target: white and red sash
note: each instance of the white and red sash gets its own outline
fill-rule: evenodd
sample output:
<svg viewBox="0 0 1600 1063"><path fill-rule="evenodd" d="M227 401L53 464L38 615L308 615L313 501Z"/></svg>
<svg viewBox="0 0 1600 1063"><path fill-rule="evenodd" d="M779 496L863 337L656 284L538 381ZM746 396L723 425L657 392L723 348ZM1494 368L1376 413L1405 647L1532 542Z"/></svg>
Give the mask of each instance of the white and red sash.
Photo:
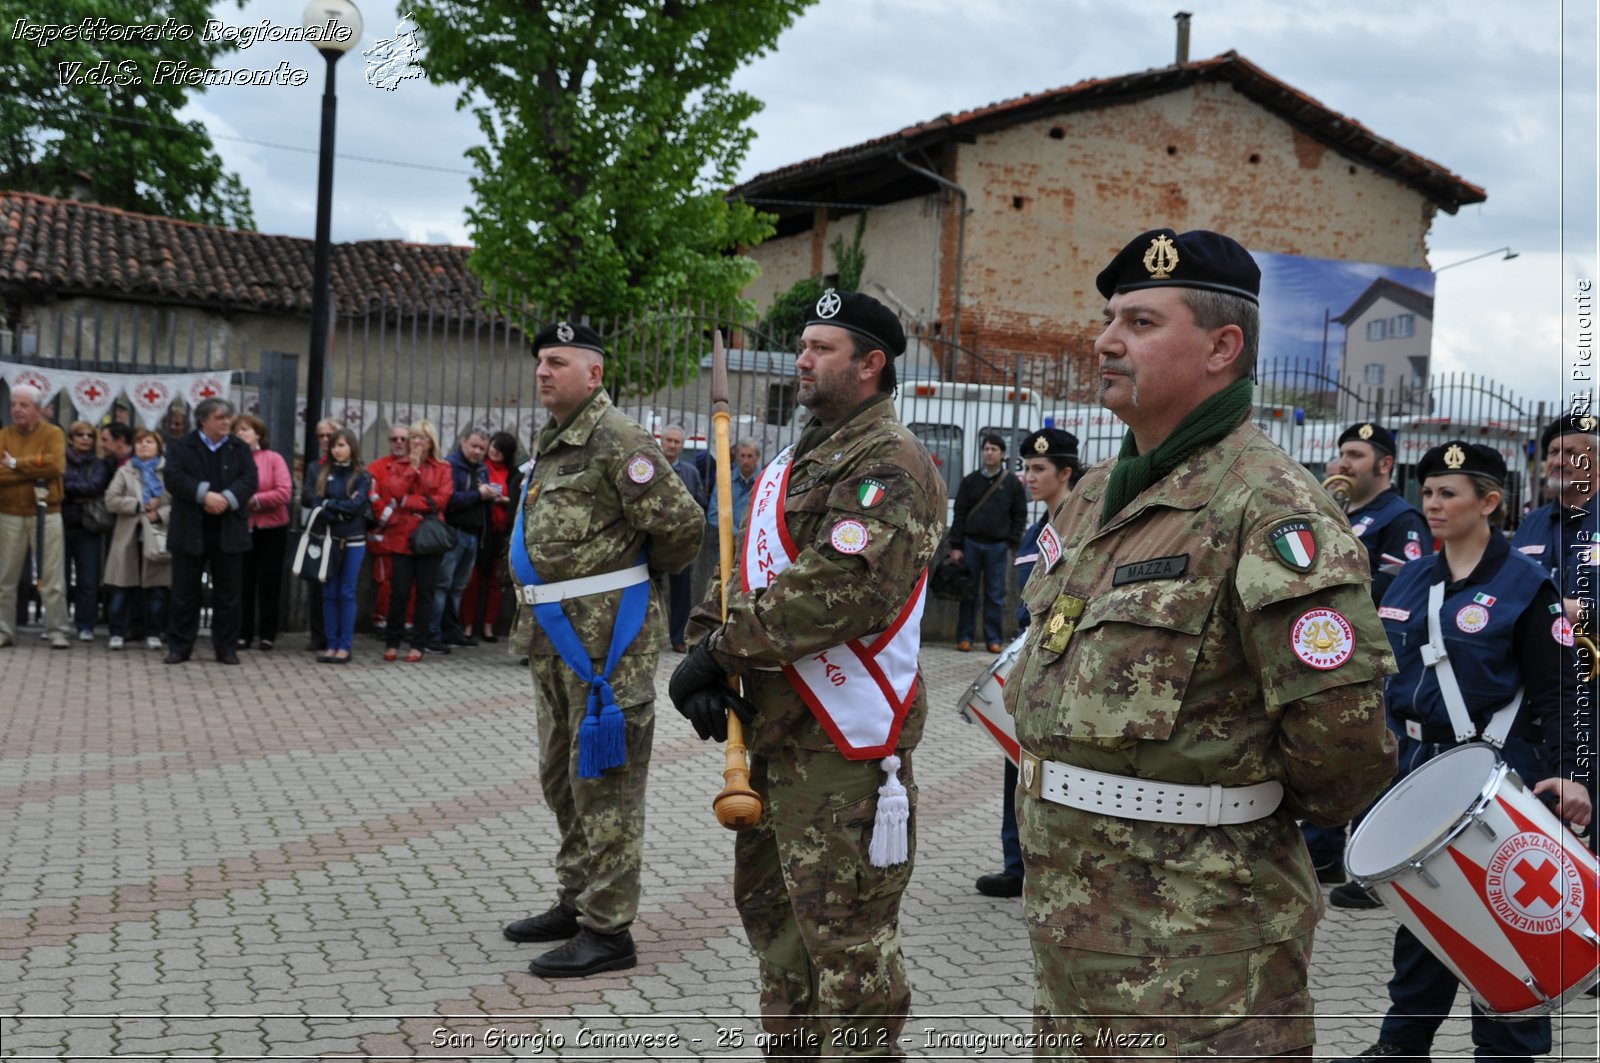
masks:
<svg viewBox="0 0 1600 1063"><path fill-rule="evenodd" d="M784 673L846 759L863 760L890 756L897 745L899 732L917 690L920 623L926 599L927 570L923 571L910 599L885 631L850 641L784 667ZM797 558L799 552L787 528L785 505L794 447L788 447L767 466L754 486L741 564L742 586L746 593L765 588Z"/></svg>

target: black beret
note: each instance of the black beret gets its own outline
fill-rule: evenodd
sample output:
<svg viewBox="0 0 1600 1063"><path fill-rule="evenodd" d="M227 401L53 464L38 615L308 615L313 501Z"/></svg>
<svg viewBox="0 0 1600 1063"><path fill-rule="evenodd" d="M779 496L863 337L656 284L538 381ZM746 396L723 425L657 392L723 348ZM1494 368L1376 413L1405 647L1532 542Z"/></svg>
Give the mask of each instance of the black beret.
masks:
<svg viewBox="0 0 1600 1063"><path fill-rule="evenodd" d="M1067 431L1050 426L1036 431L1024 438L1019 455L1024 459L1036 457L1078 457L1078 441L1075 435Z"/></svg>
<svg viewBox="0 0 1600 1063"><path fill-rule="evenodd" d="M905 352L906 340L904 330L897 316L879 301L865 294L828 288L806 314L805 325L821 324L841 327L865 338L892 358L901 356Z"/></svg>
<svg viewBox="0 0 1600 1063"><path fill-rule="evenodd" d="M602 340L598 332L586 324L559 321L546 326L537 333L533 340L533 353L536 357L540 351L547 347L569 347L595 351L604 357L606 353Z"/></svg>
<svg viewBox="0 0 1600 1063"><path fill-rule="evenodd" d="M1558 436L1570 433L1578 433L1594 435L1600 430L1600 419L1591 413L1568 415L1555 420L1545 428L1541 434L1541 457L1546 456L1551 442Z"/></svg>
<svg viewBox="0 0 1600 1063"><path fill-rule="evenodd" d="M1180 235L1168 227L1144 233L1128 243L1096 277L1096 287L1109 300L1116 292L1159 287L1182 287L1212 290L1243 297L1256 304L1259 300L1260 269L1247 250L1232 238L1209 231L1195 230Z"/></svg>
<svg viewBox="0 0 1600 1063"><path fill-rule="evenodd" d="M1375 422L1368 421L1350 426L1338 437L1337 444L1342 447L1344 443L1353 441L1370 445L1383 454L1395 457L1396 451L1394 434Z"/></svg>
<svg viewBox="0 0 1600 1063"><path fill-rule="evenodd" d="M1491 447L1459 440L1454 440L1428 450L1417 463L1418 480L1426 480L1429 476L1449 474L1483 475L1504 485L1507 473L1506 462L1500 453Z"/></svg>

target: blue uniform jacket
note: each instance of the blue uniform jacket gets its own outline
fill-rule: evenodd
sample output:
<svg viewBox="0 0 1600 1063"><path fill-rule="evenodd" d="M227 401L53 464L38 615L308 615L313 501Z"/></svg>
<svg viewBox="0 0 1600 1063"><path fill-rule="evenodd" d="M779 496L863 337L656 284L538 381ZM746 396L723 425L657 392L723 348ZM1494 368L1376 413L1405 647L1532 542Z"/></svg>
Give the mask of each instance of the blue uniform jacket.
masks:
<svg viewBox="0 0 1600 1063"><path fill-rule="evenodd" d="M1564 597L1593 602L1600 593L1600 549L1591 550L1600 538L1600 497L1579 508L1570 509L1555 501L1526 514L1517 530L1512 544L1514 548L1541 566L1555 581Z"/></svg>

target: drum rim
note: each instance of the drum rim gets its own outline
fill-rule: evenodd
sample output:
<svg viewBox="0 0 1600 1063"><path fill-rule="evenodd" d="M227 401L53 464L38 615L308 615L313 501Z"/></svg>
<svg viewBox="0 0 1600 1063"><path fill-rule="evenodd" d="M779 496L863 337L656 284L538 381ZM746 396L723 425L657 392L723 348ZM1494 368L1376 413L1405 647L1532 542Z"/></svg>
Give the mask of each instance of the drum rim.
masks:
<svg viewBox="0 0 1600 1063"><path fill-rule="evenodd" d="M1464 812L1432 838L1421 845L1414 854L1381 872L1358 874L1350 865L1350 858L1363 832L1372 821L1373 816L1396 791L1404 780L1397 781L1374 806L1352 834L1346 849L1344 863L1347 874L1360 886L1383 885L1406 869L1419 866L1434 858L1473 823L1489 805L1505 777L1512 770L1495 747L1483 742L1468 742L1451 748L1434 757L1408 775L1407 779L1423 768L1443 761L1453 755L1477 749L1487 750L1494 755L1494 766L1480 791Z"/></svg>

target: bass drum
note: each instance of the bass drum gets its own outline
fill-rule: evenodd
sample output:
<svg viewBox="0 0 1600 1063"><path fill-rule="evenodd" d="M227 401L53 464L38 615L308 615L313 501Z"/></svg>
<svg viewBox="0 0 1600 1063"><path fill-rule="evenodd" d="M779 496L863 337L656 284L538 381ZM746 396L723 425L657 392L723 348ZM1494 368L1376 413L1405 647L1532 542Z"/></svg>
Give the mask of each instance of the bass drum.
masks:
<svg viewBox="0 0 1600 1063"><path fill-rule="evenodd" d="M1003 703L1003 690L1028 634L1024 630L1007 646L983 674L968 688L959 705L959 716L969 723L976 721L994 741L1009 761L1016 766L1019 761L1019 746L1012 717L1005 709Z"/></svg>

